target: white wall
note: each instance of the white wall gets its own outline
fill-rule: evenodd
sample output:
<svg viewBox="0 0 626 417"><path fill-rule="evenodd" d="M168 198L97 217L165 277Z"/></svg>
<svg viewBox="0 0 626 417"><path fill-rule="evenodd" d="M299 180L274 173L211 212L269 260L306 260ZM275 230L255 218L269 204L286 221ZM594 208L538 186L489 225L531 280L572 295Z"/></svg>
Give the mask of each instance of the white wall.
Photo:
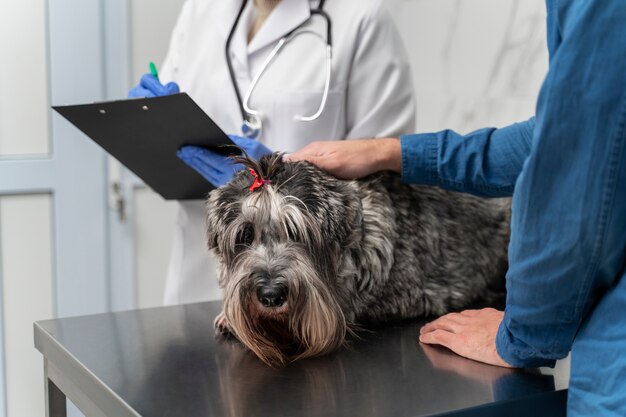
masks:
<svg viewBox="0 0 626 417"><path fill-rule="evenodd" d="M528 118L534 114L534 107L537 94L547 69L548 61L545 36L545 22L546 16L544 0L387 0L402 35L411 60L418 103L418 131L433 131L450 128L465 132L486 126L501 126Z"/></svg>

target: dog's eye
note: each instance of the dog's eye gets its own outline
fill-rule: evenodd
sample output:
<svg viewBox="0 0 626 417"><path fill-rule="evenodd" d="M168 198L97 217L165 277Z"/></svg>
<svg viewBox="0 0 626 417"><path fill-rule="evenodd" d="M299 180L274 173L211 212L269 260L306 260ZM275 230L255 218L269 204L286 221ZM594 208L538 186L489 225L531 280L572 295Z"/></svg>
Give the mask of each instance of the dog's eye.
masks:
<svg viewBox="0 0 626 417"><path fill-rule="evenodd" d="M236 241L236 245L249 246L253 244L254 238L254 230L253 225L247 224L243 229L239 231Z"/></svg>

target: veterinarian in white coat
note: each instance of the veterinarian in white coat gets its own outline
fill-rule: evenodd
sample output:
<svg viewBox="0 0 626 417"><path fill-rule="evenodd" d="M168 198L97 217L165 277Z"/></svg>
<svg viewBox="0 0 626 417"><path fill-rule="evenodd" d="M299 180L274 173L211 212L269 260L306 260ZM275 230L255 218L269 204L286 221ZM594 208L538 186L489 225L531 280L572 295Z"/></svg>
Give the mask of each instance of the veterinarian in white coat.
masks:
<svg viewBox="0 0 626 417"><path fill-rule="evenodd" d="M263 130L259 140L272 150L291 152L314 140L326 140L397 135L414 130L416 112L410 69L405 49L382 0L326 0L323 9L332 21L332 74L327 102L320 117L312 122L295 121L294 115L310 115L315 113L321 103L326 77L325 55L326 21L318 15L302 25L318 5L318 1L300 0L248 0L233 34L229 54L240 94L244 96L267 56L281 38L300 25L297 30L313 30L322 36L301 35L285 45L263 74L251 95L249 105L263 113ZM240 0L188 0L184 5L172 35L168 54L161 70L160 78L163 82L174 81L197 102L210 117L227 133L242 135L242 116L225 57L225 44L242 4ZM181 201L173 250L168 272L165 299L166 304L187 303L221 298L215 275L216 266L207 252L205 238L205 211L202 201Z"/></svg>

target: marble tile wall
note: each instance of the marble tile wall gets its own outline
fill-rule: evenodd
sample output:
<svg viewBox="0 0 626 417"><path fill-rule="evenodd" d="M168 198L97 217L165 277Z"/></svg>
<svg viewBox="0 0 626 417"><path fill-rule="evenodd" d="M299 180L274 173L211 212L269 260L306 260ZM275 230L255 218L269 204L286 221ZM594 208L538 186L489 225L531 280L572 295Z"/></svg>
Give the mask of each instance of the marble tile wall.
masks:
<svg viewBox="0 0 626 417"><path fill-rule="evenodd" d="M434 131L450 127L464 133L485 126L501 126L530 117L534 112L536 98L548 66L548 58L545 37L546 10L544 0L386 0L395 19L411 60L418 103L418 118L417 131Z"/></svg>

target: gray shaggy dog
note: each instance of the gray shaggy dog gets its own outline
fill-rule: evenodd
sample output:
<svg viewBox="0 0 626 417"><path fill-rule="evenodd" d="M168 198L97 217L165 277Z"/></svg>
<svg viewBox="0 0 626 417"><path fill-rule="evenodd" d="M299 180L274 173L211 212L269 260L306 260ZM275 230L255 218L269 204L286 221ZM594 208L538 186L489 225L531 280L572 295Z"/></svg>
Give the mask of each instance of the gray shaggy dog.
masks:
<svg viewBox="0 0 626 417"><path fill-rule="evenodd" d="M207 202L208 218L208 247L217 255L219 283L224 292L224 311L215 320L217 332L231 333L268 365L279 366L300 359L327 353L342 345L355 328L397 320L437 315L478 305L487 305L503 294L511 207L508 201L483 199L434 187L403 184L397 175L382 173L357 181L339 180L307 162L285 162L279 152L255 161L243 156L235 159L248 168L237 173L231 182L211 192Z"/></svg>

